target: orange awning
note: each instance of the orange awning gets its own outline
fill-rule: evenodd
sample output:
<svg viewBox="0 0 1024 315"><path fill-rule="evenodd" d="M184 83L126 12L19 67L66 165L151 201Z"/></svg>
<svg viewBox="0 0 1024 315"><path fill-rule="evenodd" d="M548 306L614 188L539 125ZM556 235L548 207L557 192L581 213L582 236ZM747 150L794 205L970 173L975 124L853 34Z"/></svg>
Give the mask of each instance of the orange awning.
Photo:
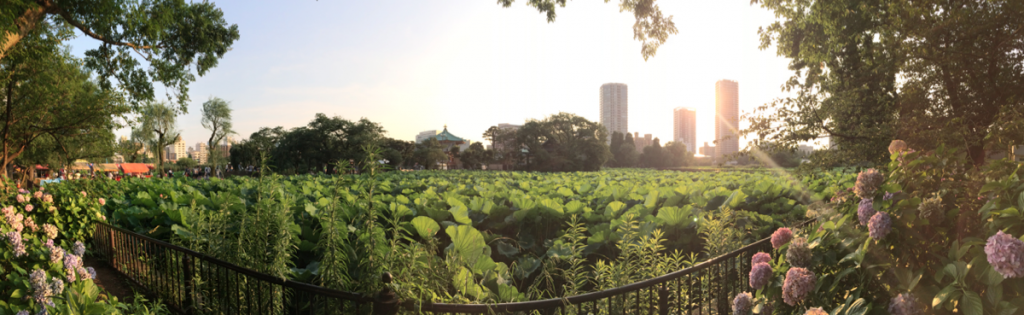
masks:
<svg viewBox="0 0 1024 315"><path fill-rule="evenodd" d="M128 174L135 173L147 173L151 170L147 165L140 163L124 163L119 165L124 173Z"/></svg>

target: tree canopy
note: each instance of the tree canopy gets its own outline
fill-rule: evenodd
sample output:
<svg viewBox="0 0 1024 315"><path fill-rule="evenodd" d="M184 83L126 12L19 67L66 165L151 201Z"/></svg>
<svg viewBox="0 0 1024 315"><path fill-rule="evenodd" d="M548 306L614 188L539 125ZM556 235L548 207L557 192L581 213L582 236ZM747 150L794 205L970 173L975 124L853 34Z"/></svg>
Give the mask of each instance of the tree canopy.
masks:
<svg viewBox="0 0 1024 315"><path fill-rule="evenodd" d="M98 85L105 90L116 89L111 79L118 81L116 87L124 91L127 99L137 109L155 98L154 81L168 88L167 98L178 103L177 111L185 112L188 99L188 84L214 67L239 37L238 25L230 25L223 19L223 12L211 2L196 2L177 0L7 0L0 8L0 60L6 59L18 46L27 45L27 39L40 36L40 30L59 29L68 34L72 28L100 42L100 47L86 52L85 66L98 76Z"/></svg>
<svg viewBox="0 0 1024 315"><path fill-rule="evenodd" d="M220 161L220 150L216 150L218 144L227 136L234 133L231 117L232 111L230 107L230 103L222 99L215 97L211 97L208 101L204 102L202 110L202 118L201 123L203 127L212 131L207 143L207 147L210 153L209 157L213 165L217 165Z"/></svg>
<svg viewBox="0 0 1024 315"><path fill-rule="evenodd" d="M761 107L748 117L751 126L746 132L757 136L755 142L766 141L793 148L798 142L828 137L837 145L822 163L886 162L888 155L886 147L892 139L904 139L913 149L933 149L941 143L965 149L977 166L985 161L986 149L1004 149L1005 145L1023 142L1024 134L1019 133L1024 102L1024 3L1014 0L970 1L940 1L844 0L821 2L786 0L754 1L775 13L780 19L760 31L762 50L775 45L778 55L792 59L789 68L795 72L782 88L791 94Z"/></svg>

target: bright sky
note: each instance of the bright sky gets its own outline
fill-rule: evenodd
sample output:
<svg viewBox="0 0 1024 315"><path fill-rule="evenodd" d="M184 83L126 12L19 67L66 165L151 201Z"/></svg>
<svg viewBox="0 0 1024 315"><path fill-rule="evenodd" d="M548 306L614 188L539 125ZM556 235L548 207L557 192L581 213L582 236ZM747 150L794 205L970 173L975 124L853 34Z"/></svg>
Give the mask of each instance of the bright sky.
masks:
<svg viewBox="0 0 1024 315"><path fill-rule="evenodd" d="M757 29L773 21L773 14L749 4L749 0L663 0L658 3L666 15L672 15L679 31L646 63L640 53L640 43L633 39L631 13L619 13L617 1L572 1L558 11L558 19L552 24L522 0L505 9L492 0L322 1L216 1L228 21L239 25L241 37L213 70L191 85L189 114L179 117L178 124L188 145L207 140L209 133L200 126L201 104L213 95L230 101L234 111L234 125L242 139L263 126L295 127L305 125L319 112L354 120L364 117L383 125L390 137L411 141L419 131L443 128L446 123L453 134L479 142L487 127L501 123L518 123L565 111L599 122L599 88L602 83L619 82L629 84L629 131L650 133L666 142L671 140L673 107L693 107L698 111L697 142L713 141L714 83L721 78L739 81L740 110L745 113L781 95L780 87L791 74L784 58L776 57L774 48L759 51ZM71 42L77 55L98 44L86 37Z"/></svg>

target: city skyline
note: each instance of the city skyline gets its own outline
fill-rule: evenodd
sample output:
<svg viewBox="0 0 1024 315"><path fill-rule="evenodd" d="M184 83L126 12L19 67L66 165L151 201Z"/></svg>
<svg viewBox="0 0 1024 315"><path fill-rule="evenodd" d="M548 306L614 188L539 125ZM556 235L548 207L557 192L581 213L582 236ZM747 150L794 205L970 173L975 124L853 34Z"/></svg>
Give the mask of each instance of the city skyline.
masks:
<svg viewBox="0 0 1024 315"><path fill-rule="evenodd" d="M601 85L599 93L600 97L600 118L599 122L604 125L609 134L608 141L610 141L611 133L618 132L624 135L630 132L628 122L629 112L628 85L623 83L606 83Z"/></svg>
<svg viewBox="0 0 1024 315"><path fill-rule="evenodd" d="M739 134L739 86L737 81L724 79L715 82L715 131L716 151L714 155L717 157L735 153L740 149L738 136Z"/></svg>
<svg viewBox="0 0 1024 315"><path fill-rule="evenodd" d="M189 113L178 117L178 128L186 139L206 139L209 133L199 125L201 104L213 95L232 102L237 138L245 138L262 127L292 128L306 125L319 112L355 121L364 117L381 124L392 138L411 141L418 132L449 126L450 130L473 141L482 141L485 129L502 122L520 124L564 111L600 122L597 87L610 81L629 84L629 127L665 140L672 138L672 121L664 117L673 108L683 105L697 109L697 143L713 140L714 93L709 88L717 79L725 77L744 82L740 107L747 111L781 96L779 88L791 74L784 58L775 56L774 49L759 51L757 29L774 21L774 15L745 1L723 1L692 4L669 2L659 4L666 15L674 15L678 29L697 29L724 19L739 19L712 32L691 32L686 36L674 35L646 62L640 55L640 43L634 40L631 27L635 21L632 15L620 13L616 5L599 2L574 2L559 10L558 19L551 24L533 8L517 2L510 9L488 2L466 0L409 2L399 6L377 3L238 1L217 1L229 22L238 23L242 37L212 71L190 85ZM373 32L339 32L316 26L324 19L336 20L339 29L373 26ZM70 42L73 54L82 58L83 52L99 43L83 36ZM161 99L167 90L158 86L156 92ZM308 31L287 33L285 29L303 29Z"/></svg>

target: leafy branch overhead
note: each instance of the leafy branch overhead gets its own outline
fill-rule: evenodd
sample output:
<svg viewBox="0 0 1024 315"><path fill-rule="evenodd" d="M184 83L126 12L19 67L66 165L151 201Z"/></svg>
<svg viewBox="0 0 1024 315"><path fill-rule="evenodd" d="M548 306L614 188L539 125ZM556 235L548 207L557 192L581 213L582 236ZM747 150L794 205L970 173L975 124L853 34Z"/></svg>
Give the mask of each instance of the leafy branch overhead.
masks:
<svg viewBox="0 0 1024 315"><path fill-rule="evenodd" d="M666 42L670 35L679 33L672 20L673 16L664 16L655 0L620 0L620 12L632 12L636 20L633 26L634 38L642 43L641 54L645 60L655 55L659 47ZM545 14L549 23L555 21L557 7L565 7L567 0L528 0L527 5L536 8L540 13ZM498 0L498 3L504 7L510 7L515 0ZM605 0L606 4L611 0Z"/></svg>
<svg viewBox="0 0 1024 315"><path fill-rule="evenodd" d="M122 89L135 109L155 98L154 83L159 83L168 89L167 98L176 102L178 111L185 112L188 99L188 84L214 67L239 37L238 25L229 25L224 19L222 11L209 2L188 2L181 0L133 1L125 0L7 0L0 12L0 60L6 58L11 50L38 31L44 24L68 30L75 29L89 37L101 42L99 47L86 52L85 67L98 73L99 85L106 90Z"/></svg>

